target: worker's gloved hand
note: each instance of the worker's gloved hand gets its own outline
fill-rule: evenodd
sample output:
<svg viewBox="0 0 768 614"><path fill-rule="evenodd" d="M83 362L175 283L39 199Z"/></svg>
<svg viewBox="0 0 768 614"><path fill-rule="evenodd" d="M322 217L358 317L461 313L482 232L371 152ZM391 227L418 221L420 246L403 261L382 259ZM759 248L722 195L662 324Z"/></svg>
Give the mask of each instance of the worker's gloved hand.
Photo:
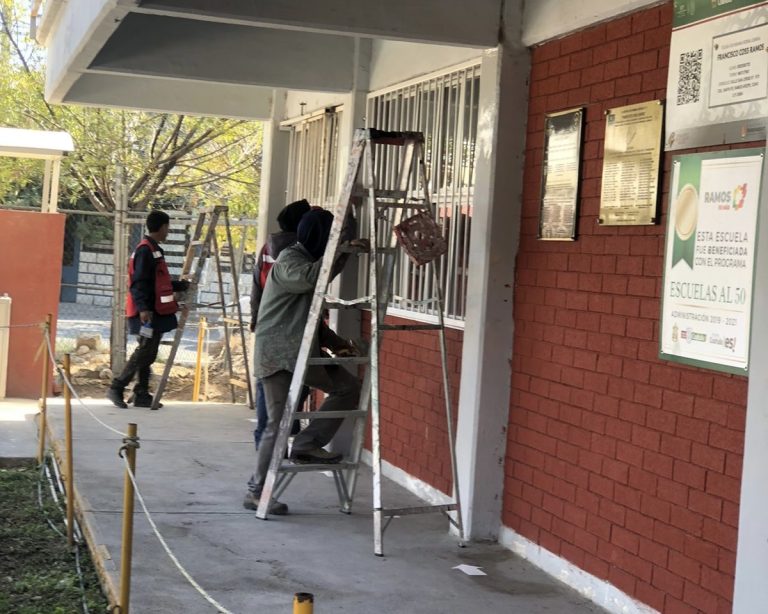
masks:
<svg viewBox="0 0 768 614"><path fill-rule="evenodd" d="M139 315L141 323L144 324L152 321L152 312L150 311L141 311Z"/></svg>
<svg viewBox="0 0 768 614"><path fill-rule="evenodd" d="M173 282L174 291L179 292L184 292L188 290L190 286L190 282L187 280L179 280Z"/></svg>
<svg viewBox="0 0 768 614"><path fill-rule="evenodd" d="M252 320L249 325L249 329L251 333L254 333L255 331L256 325L256 321L254 321Z"/></svg>
<svg viewBox="0 0 768 614"><path fill-rule="evenodd" d="M353 239L348 242L349 247L354 249L360 252L367 253L370 251L370 243L369 239L365 238L360 238L358 239Z"/></svg>
<svg viewBox="0 0 768 614"><path fill-rule="evenodd" d="M346 345L335 349L334 352L335 356L341 358L356 357L361 355L361 351L353 341L349 340Z"/></svg>

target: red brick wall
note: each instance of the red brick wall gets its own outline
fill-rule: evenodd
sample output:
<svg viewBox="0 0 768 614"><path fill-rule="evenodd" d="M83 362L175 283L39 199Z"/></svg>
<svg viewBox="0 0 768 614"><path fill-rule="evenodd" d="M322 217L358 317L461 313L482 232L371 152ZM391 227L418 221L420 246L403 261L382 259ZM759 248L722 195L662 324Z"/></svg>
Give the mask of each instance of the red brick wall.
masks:
<svg viewBox="0 0 768 614"><path fill-rule="evenodd" d="M380 358L381 427L382 458L445 493L451 493L452 484L438 335L435 331L387 331L381 333L382 343ZM455 415L458 402L463 331L446 329L449 374ZM370 317L366 312L363 319L363 331L365 339L370 337ZM413 321L389 317L387 324L409 324Z"/></svg>
<svg viewBox="0 0 768 614"><path fill-rule="evenodd" d="M649 227L598 227L596 220L599 211L605 108L665 98L672 10L671 3L638 12L533 49L521 244L516 269L514 360L503 516L503 523L540 545L664 613L727 612L731 610L747 385L747 379L683 366L658 359L660 297L670 156L665 156L661 225ZM587 110L577 242L537 241L544 113L584 105Z"/></svg>

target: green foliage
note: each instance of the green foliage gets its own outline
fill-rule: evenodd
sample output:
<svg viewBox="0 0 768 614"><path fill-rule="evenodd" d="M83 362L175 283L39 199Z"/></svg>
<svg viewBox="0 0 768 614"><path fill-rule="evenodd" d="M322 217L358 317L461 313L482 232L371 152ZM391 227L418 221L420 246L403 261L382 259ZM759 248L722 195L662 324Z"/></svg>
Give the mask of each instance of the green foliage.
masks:
<svg viewBox="0 0 768 614"><path fill-rule="evenodd" d="M68 131L75 141L75 152L63 159L60 201L74 205L85 202L97 211L113 211L117 201L116 184L123 175L130 210L141 211L156 207L184 209L223 202L229 205L233 215L253 217L257 214L261 160L262 123L239 120L151 113L114 109L49 105L44 99L44 52L27 38L29 3L22 0L0 0L0 125L24 128ZM42 184L43 164L39 161L0 157L0 204L28 204Z"/></svg>

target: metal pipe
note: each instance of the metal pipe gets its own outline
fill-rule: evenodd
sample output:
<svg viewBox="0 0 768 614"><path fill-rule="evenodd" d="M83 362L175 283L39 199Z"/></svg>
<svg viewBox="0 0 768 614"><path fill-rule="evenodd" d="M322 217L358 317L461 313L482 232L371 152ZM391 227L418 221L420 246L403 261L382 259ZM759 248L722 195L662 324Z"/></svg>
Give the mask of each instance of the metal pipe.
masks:
<svg viewBox="0 0 768 614"><path fill-rule="evenodd" d="M44 347L43 356L43 367L40 404L40 427L38 457L38 463L42 464L44 460L47 423L47 398L50 387L50 361L49 352ZM50 336L52 318L52 314L47 314L45 328L43 334ZM46 343L44 336L43 343Z"/></svg>
<svg viewBox="0 0 768 614"><path fill-rule="evenodd" d="M314 598L312 593L299 592L294 595L293 608L293 614L313 614L313 606Z"/></svg>
<svg viewBox="0 0 768 614"><path fill-rule="evenodd" d="M206 320L205 316L201 316L199 322L196 361L193 388L193 395L192 402L200 402L200 391L202 367L202 356L205 336Z"/></svg>
<svg viewBox="0 0 768 614"><path fill-rule="evenodd" d="M134 487L127 468L124 480L124 494L122 531L120 583L120 614L129 614L130 600L131 566L132 556L133 534L134 498ZM127 437L124 441L126 445L120 450L125 452L130 471L135 477L136 461L136 450L138 446L137 427L136 423L128 423Z"/></svg>
<svg viewBox="0 0 768 614"><path fill-rule="evenodd" d="M66 472L65 476L66 492L66 522L67 540L70 547L74 545L74 475L73 457L72 424L71 390L65 383L63 392L65 405L65 450L66 464L65 468ZM71 381L71 358L68 352L64 357L64 370L68 381Z"/></svg>

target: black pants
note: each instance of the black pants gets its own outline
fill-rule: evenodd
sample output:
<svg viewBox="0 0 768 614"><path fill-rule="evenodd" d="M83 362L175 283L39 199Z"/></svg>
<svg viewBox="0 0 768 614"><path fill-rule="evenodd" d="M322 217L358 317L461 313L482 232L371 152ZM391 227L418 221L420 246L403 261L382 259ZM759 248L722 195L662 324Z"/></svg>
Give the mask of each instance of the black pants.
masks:
<svg viewBox="0 0 768 614"><path fill-rule="evenodd" d="M111 387L122 391L128 386L136 374L138 374L137 382L134 388L134 393L137 398L149 396L149 384L151 373L151 366L156 359L163 334L154 330L152 338L138 336L139 344L126 364L122 373L113 379Z"/></svg>

